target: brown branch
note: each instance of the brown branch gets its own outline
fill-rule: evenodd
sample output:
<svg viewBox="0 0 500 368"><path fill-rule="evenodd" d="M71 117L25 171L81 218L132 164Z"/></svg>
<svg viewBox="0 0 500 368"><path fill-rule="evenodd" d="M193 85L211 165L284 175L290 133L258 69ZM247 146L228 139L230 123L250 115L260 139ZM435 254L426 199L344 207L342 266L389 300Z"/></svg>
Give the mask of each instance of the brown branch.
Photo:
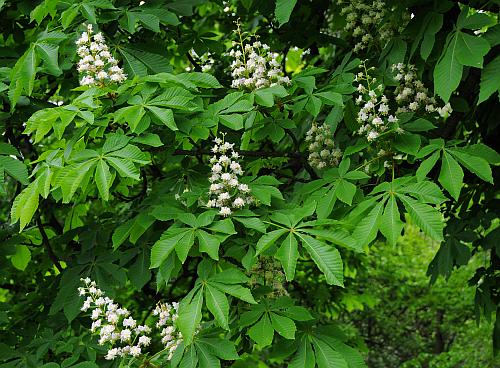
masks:
<svg viewBox="0 0 500 368"><path fill-rule="evenodd" d="M42 242L44 246L47 251L49 257L53 264L55 265L59 272L63 273L63 269L58 258L57 257L54 253L51 247L49 238L48 237L44 227L41 220L40 214L38 214L37 219L37 225L42 237Z"/></svg>

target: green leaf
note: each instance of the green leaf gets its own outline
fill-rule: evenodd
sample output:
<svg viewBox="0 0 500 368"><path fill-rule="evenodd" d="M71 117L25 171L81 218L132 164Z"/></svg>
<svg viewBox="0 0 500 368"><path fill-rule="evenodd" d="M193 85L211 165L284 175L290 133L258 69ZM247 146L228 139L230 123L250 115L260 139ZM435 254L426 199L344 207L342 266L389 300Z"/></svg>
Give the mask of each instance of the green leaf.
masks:
<svg viewBox="0 0 500 368"><path fill-rule="evenodd" d="M36 67L38 63L33 44L29 48L16 63L12 70L10 78L11 82L9 87L10 91L10 96L11 110L14 109L23 90L27 95L31 95L34 87L36 71Z"/></svg>
<svg viewBox="0 0 500 368"><path fill-rule="evenodd" d="M327 283L331 285L343 286L343 265L341 257L337 249L304 234L298 234L302 241L302 244L318 267L325 275Z"/></svg>
<svg viewBox="0 0 500 368"><path fill-rule="evenodd" d="M59 66L58 61L58 52L59 46L43 42L37 42L35 49L37 54L42 61L45 68L47 72L55 76L58 76L62 74L62 71Z"/></svg>
<svg viewBox="0 0 500 368"><path fill-rule="evenodd" d="M112 183L112 176L110 172L109 167L104 160L99 160L97 164L95 174L95 178L96 184L102 199L105 201L109 201L109 189Z"/></svg>
<svg viewBox="0 0 500 368"><path fill-rule="evenodd" d="M383 214L380 220L379 227L381 232L386 238L389 243L394 246L398 239L404 226L403 222L400 219L400 215L396 201L395 197L391 195L387 203Z"/></svg>
<svg viewBox="0 0 500 368"><path fill-rule="evenodd" d="M369 244L376 238L379 226L379 219L382 214L383 208L383 201L381 201L357 224L353 233L353 236L357 241L361 248Z"/></svg>
<svg viewBox="0 0 500 368"><path fill-rule="evenodd" d="M434 129L436 129L436 126L432 123L425 119L419 118L415 120L404 124L403 127L405 130L413 132L428 131Z"/></svg>
<svg viewBox="0 0 500 368"><path fill-rule="evenodd" d="M202 345L206 347L210 353L222 359L227 360L237 360L239 357L235 349L234 343L228 340L216 338L198 338L197 341L197 345Z"/></svg>
<svg viewBox="0 0 500 368"><path fill-rule="evenodd" d="M12 223L16 223L19 219L20 223L20 231L22 231L27 224L29 224L32 218L38 207L39 201L39 194L36 180L29 185L17 196L12 205L11 212L11 219Z"/></svg>
<svg viewBox="0 0 500 368"><path fill-rule="evenodd" d="M179 365L179 368L196 368L198 365L198 357L196 351L195 346L188 346L185 351L181 361ZM190 345L187 343L185 343L185 345Z"/></svg>
<svg viewBox="0 0 500 368"><path fill-rule="evenodd" d="M131 105L133 106L128 106L120 109L115 112L114 117L115 122L126 122L129 126L132 132L134 132L138 126L145 113L144 107L140 105Z"/></svg>
<svg viewBox="0 0 500 368"><path fill-rule="evenodd" d="M300 340L298 349L297 353L289 364L288 368L315 368L316 364L316 361L312 347L308 339L304 337Z"/></svg>
<svg viewBox="0 0 500 368"><path fill-rule="evenodd" d="M16 245L16 251L14 255L12 255L11 260L12 265L17 269L23 271L25 270L31 259L31 252L27 246L25 245Z"/></svg>
<svg viewBox="0 0 500 368"><path fill-rule="evenodd" d="M486 160L489 164L494 165L500 165L500 154L493 149L488 146L484 144L478 143L479 144L474 144L466 147L460 148L469 154L480 157Z"/></svg>
<svg viewBox="0 0 500 368"><path fill-rule="evenodd" d="M204 345L200 344L196 344L196 347L199 365L200 368L219 368L221 367L219 359L214 355L213 356L210 352Z"/></svg>
<svg viewBox="0 0 500 368"><path fill-rule="evenodd" d="M460 166L451 155L445 151L443 152L441 168L438 180L441 184L450 194L457 201L462 187L464 174Z"/></svg>
<svg viewBox="0 0 500 368"><path fill-rule="evenodd" d="M185 232L184 237L180 238L175 247L176 252L181 262L184 263L186 260L189 252L194 243L195 236L195 232L197 232L193 229L189 229L189 230Z"/></svg>
<svg viewBox="0 0 500 368"><path fill-rule="evenodd" d="M173 113L171 109L167 109L149 105L145 107L150 110L160 121L170 129L177 132L178 128L175 122Z"/></svg>
<svg viewBox="0 0 500 368"><path fill-rule="evenodd" d="M298 247L298 243L295 236L290 232L282 243L280 248L276 251L275 257L280 261L286 276L286 280L290 281L294 279L296 264L299 256Z"/></svg>
<svg viewBox="0 0 500 368"><path fill-rule="evenodd" d="M298 0L276 0L275 15L280 27L289 21L290 16L297 1Z"/></svg>
<svg viewBox="0 0 500 368"><path fill-rule="evenodd" d="M446 102L448 102L452 92L456 90L461 80L463 69L463 65L457 59L457 41L458 37L455 33L449 42L448 47L444 50L442 55L434 70L434 91Z"/></svg>
<svg viewBox="0 0 500 368"><path fill-rule="evenodd" d="M438 210L428 205L418 202L418 201L404 195L398 195L398 197L402 202L411 217L419 228L435 240L439 241L443 241L443 233L444 223L442 215Z"/></svg>
<svg viewBox="0 0 500 368"><path fill-rule="evenodd" d="M406 153L413 155L416 155L420 147L421 140L419 135L405 132L404 134L397 135L394 142L394 147L400 151Z"/></svg>
<svg viewBox="0 0 500 368"><path fill-rule="evenodd" d="M476 13L470 15L464 19L460 17L457 23L457 28L466 28L472 30L478 29L495 23L490 16L484 13Z"/></svg>
<svg viewBox="0 0 500 368"><path fill-rule="evenodd" d="M495 92L500 90L500 55L499 55L485 66L481 74L480 90L478 103L481 103L485 101Z"/></svg>
<svg viewBox="0 0 500 368"><path fill-rule="evenodd" d="M324 103L328 105L334 105L342 107L344 106L343 101L342 95L339 93L331 91L326 91L324 92L319 92L315 93L315 96L319 97L323 102Z"/></svg>
<svg viewBox="0 0 500 368"><path fill-rule="evenodd" d="M201 290L198 290L195 294L192 299L188 301L184 300L180 303L179 310L179 316L177 320L177 325L183 336L184 343L187 347L193 340L194 333L196 329L200 323L202 317L201 310L203 302L203 294Z"/></svg>
<svg viewBox="0 0 500 368"><path fill-rule="evenodd" d="M104 157L114 169L118 172L120 176L125 177L129 177L136 180L140 180L140 172L133 163L133 162L125 159L109 156Z"/></svg>
<svg viewBox="0 0 500 368"><path fill-rule="evenodd" d="M149 251L141 250L137 257L135 262L131 265L128 271L128 276L133 285L140 291L144 286L151 278L151 272L149 269Z"/></svg>
<svg viewBox="0 0 500 368"><path fill-rule="evenodd" d="M450 152L463 166L483 180L492 184L493 184L493 180L491 168L486 160L480 157L468 154L458 149L449 149L448 152Z"/></svg>
<svg viewBox="0 0 500 368"><path fill-rule="evenodd" d="M18 159L8 156L0 156L0 172L4 171L13 178L20 182L21 184L26 185L28 184L28 173L26 165ZM0 174L0 181L2 178L3 174ZM15 154L17 155L17 150Z"/></svg>
<svg viewBox="0 0 500 368"><path fill-rule="evenodd" d="M192 83L198 87L205 88L221 88L223 87L213 75L207 73L193 72L183 73L177 76L180 80L185 81Z"/></svg>
<svg viewBox="0 0 500 368"><path fill-rule="evenodd" d="M356 192L356 186L353 184L345 180L339 180L335 189L335 193L337 198L343 202L350 206L352 204L352 200Z"/></svg>
<svg viewBox="0 0 500 368"><path fill-rule="evenodd" d="M224 284L219 282L215 282L211 281L211 285L224 292L238 298L251 304L257 304L251 293L249 289L245 288L240 285L234 285Z"/></svg>
<svg viewBox="0 0 500 368"><path fill-rule="evenodd" d="M210 277L210 281L219 282L225 284L232 284L245 283L249 281L249 279L243 272L236 268L228 268L219 273L215 274L214 276Z"/></svg>
<svg viewBox="0 0 500 368"><path fill-rule="evenodd" d="M217 260L219 259L218 253L220 244L220 240L216 237L212 235L201 229L196 230L196 236L199 242L199 249L201 252L205 252L210 255L211 258Z"/></svg>
<svg viewBox="0 0 500 368"><path fill-rule="evenodd" d="M279 238L287 232L287 229L278 229L273 231L272 231L263 235L258 241L256 247L256 256L268 249L268 248L276 242L278 238Z"/></svg>
<svg viewBox="0 0 500 368"><path fill-rule="evenodd" d="M264 223L258 218L254 217L233 217L234 220L241 223L247 228L256 230L262 233L266 233L266 228Z"/></svg>
<svg viewBox="0 0 500 368"><path fill-rule="evenodd" d="M270 313L271 323L273 328L282 336L287 339L295 339L296 328L295 324L290 318L282 316L276 313Z"/></svg>
<svg viewBox="0 0 500 368"><path fill-rule="evenodd" d="M240 114L230 114L226 115L219 115L219 120L222 124L231 129L235 130L239 130L243 128L243 116Z"/></svg>
<svg viewBox="0 0 500 368"><path fill-rule="evenodd" d="M126 73L129 77L142 76L147 76L147 67L137 58L122 48L120 48L120 53L122 54L124 63L124 68Z"/></svg>
<svg viewBox="0 0 500 368"><path fill-rule="evenodd" d="M328 344L319 339L312 339L316 357L316 361L319 368L349 368L347 363L341 354L332 349Z"/></svg>
<svg viewBox="0 0 500 368"><path fill-rule="evenodd" d="M169 229L162 234L160 238L153 246L151 252L151 264L150 268L156 268L160 266L175 248L176 244L185 236L187 232L191 232L191 229L181 228L182 229L177 228L173 229Z"/></svg>
<svg viewBox="0 0 500 368"><path fill-rule="evenodd" d="M416 174L417 180L421 181L425 180L425 179L427 175L432 169L434 167L440 156L440 151L436 151L430 156L420 164L419 168L417 169Z"/></svg>
<svg viewBox="0 0 500 368"><path fill-rule="evenodd" d="M490 48L489 42L482 38L477 36L473 36L463 32L457 32L457 43L456 56L458 61L463 65L475 67L482 68L483 64L483 58L488 52Z"/></svg>
<svg viewBox="0 0 500 368"><path fill-rule="evenodd" d="M316 211L319 219L325 219L329 216L332 211L337 199L336 192L336 188L335 186L329 190L318 202Z"/></svg>
<svg viewBox="0 0 500 368"><path fill-rule="evenodd" d="M297 306L291 306L282 311L280 311L280 313L294 320L301 321L306 321L314 319L307 309L303 307Z"/></svg>
<svg viewBox="0 0 500 368"><path fill-rule="evenodd" d="M427 60L434 46L435 42L435 36L438 31L442 28L443 22L443 15L438 13L433 12L429 14L429 19L427 28L423 37L420 50L420 54L423 60Z"/></svg>
<svg viewBox="0 0 500 368"><path fill-rule="evenodd" d="M236 233L233 222L232 223L231 219L228 218L220 221L217 221L211 225L209 229L212 231L221 233L231 235Z"/></svg>
<svg viewBox="0 0 500 368"><path fill-rule="evenodd" d="M224 329L229 330L228 318L229 312L229 304L227 298L224 293L209 284L205 286L205 294L207 307L214 316L218 324Z"/></svg>
<svg viewBox="0 0 500 368"><path fill-rule="evenodd" d="M251 327L247 332L251 339L255 341L260 347L264 347L272 344L274 334L274 330L267 314L264 314L260 321Z"/></svg>
<svg viewBox="0 0 500 368"><path fill-rule="evenodd" d="M414 183L404 186L400 191L404 193L409 194L416 198L425 203L440 204L447 200L439 188L434 182L428 181L421 181L423 182Z"/></svg>

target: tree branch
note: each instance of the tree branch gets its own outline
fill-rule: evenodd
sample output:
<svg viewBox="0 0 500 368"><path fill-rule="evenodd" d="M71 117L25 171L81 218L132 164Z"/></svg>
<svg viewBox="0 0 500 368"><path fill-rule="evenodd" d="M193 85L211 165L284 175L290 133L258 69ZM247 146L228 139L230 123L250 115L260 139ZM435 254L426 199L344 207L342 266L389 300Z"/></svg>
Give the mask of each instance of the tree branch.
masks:
<svg viewBox="0 0 500 368"><path fill-rule="evenodd" d="M59 272L63 272L63 269L58 258L57 257L54 253L51 247L49 238L48 237L44 227L41 220L40 214L38 214L37 219L37 226L41 234L42 238L42 242L44 246L47 251L49 257L52 262L58 270Z"/></svg>

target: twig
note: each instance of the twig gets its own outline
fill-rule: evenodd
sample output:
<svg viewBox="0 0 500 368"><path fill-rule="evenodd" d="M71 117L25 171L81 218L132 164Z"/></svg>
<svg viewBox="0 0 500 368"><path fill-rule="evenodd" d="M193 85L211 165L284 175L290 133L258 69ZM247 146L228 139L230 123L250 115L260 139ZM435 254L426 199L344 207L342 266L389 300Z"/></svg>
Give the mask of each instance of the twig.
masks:
<svg viewBox="0 0 500 368"><path fill-rule="evenodd" d="M49 238L48 238L41 220L40 213L39 213L37 217L37 226L40 232L42 237L42 241L44 246L47 251L49 257L52 262L58 270L58 271L62 273L63 269L58 258L57 257L54 253L51 247Z"/></svg>

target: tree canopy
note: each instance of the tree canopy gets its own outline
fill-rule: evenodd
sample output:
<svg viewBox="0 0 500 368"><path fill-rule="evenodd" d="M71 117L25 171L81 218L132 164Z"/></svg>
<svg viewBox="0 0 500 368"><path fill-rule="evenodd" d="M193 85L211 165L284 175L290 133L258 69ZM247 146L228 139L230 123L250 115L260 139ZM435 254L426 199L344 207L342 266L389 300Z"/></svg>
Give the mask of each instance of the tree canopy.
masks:
<svg viewBox="0 0 500 368"><path fill-rule="evenodd" d="M435 338L434 353L459 352L436 359L422 354L407 362L406 368L471 360L450 345L466 333L457 326L464 320L472 327L473 314L482 327L473 328L496 353L500 347L500 256L498 120L500 113L500 5L499 1L400 0L149 0L19 1L0 0L0 99L0 219L0 367L235 367L350 368L400 366L384 354L406 333L383 330L399 324L387 317L399 311L402 323L413 326L415 318L437 318L429 328L416 327L423 335ZM405 357L412 348L401 343L394 356ZM429 280L436 292L417 298ZM412 349L432 349L422 341Z"/></svg>

